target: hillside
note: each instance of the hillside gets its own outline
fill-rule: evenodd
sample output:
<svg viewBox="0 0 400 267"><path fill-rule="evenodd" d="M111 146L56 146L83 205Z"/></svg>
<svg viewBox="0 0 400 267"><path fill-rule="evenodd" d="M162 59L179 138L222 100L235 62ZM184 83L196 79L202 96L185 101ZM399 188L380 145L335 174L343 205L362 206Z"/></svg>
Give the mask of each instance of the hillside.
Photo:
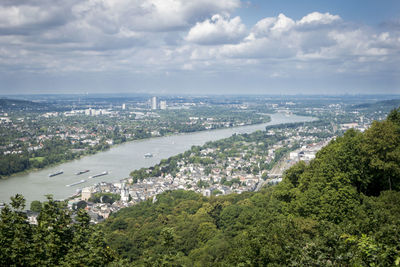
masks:
<svg viewBox="0 0 400 267"><path fill-rule="evenodd" d="M67 203L53 200L51 196L38 207L40 211L36 224L28 223L28 214L24 211L25 201L20 194L11 199L11 204L3 206L0 213L0 266L397 266L400 262L400 107L390 113L385 121L373 123L371 127L363 133L351 129L318 152L315 159L308 165L301 162L286 171L283 181L278 185L264 188L258 192L235 194L207 198L190 191L169 191L135 206L120 210L100 225L91 225L89 215L82 209L73 214L67 207Z"/></svg>
<svg viewBox="0 0 400 267"><path fill-rule="evenodd" d="M400 99L392 99L388 100L379 101L371 103L356 104L350 107L350 109L368 109L376 111L377 110L390 110L399 106L400 104Z"/></svg>
<svg viewBox="0 0 400 267"><path fill-rule="evenodd" d="M321 150L314 161L307 165L301 162L287 171L281 184L253 193L206 198L192 192L182 191L167 192L158 196L154 204L149 200L131 208L123 209L105 222L102 228L106 234L106 242L131 264L150 266L160 265L215 266L233 265L248 266L264 266L299 265L303 266L348 265L362 265L387 266L399 264L400 256L400 108L391 112L386 121L376 122L364 133L350 130Z"/></svg>
<svg viewBox="0 0 400 267"><path fill-rule="evenodd" d="M1 98L0 101L0 105L1 109L6 110L12 110L31 109L35 109L39 108L44 107L44 104L30 101L24 100L13 99L9 99Z"/></svg>

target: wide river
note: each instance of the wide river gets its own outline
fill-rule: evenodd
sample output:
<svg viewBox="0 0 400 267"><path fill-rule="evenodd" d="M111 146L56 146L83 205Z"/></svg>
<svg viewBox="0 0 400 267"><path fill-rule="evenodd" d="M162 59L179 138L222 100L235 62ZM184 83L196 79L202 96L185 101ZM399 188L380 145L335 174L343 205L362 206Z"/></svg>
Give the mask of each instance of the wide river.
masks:
<svg viewBox="0 0 400 267"><path fill-rule="evenodd" d="M316 118L293 115L288 115L277 113L271 115L271 121L268 123L239 127L222 129L185 134L180 134L169 136L129 142L112 147L110 150L65 163L38 171L34 171L29 173L11 177L8 179L0 180L0 202L9 202L9 198L18 193L23 195L26 198L29 209L29 203L33 200L44 200L46 194L52 194L55 199L64 199L74 194L78 188L86 187L102 181L109 182L115 182L127 177L132 170L155 165L162 159L184 152L194 145L202 145L209 141L216 140L229 137L235 133L249 133L259 130L264 130L266 126L294 122L306 122L314 120ZM91 179L88 179L89 176L104 172L108 171L108 175L103 176ZM79 181L83 179L87 182L75 186L67 187L68 185ZM52 177L48 175L58 171L63 169L63 174ZM74 175L79 171L89 169L90 172L80 175ZM147 153L151 153L154 156L148 159L143 156Z"/></svg>

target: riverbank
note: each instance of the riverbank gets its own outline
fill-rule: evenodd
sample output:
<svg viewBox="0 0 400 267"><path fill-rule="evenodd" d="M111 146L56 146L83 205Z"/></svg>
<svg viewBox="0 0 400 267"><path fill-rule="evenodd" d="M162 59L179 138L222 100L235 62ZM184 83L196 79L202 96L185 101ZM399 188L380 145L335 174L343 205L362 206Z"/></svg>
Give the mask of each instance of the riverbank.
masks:
<svg viewBox="0 0 400 267"><path fill-rule="evenodd" d="M57 162L46 165L41 168L29 168L23 171L14 173L10 175L4 176L0 176L0 180L6 180L11 178L15 176L28 174L32 172L44 170L66 163L81 159L85 157L95 155L99 153L107 151L120 145L123 145L130 142L149 140L155 138L165 137L177 135L189 134L201 132L211 131L225 129L233 129L235 128L261 124L270 122L271 120L270 114L268 114L269 118L265 120L265 121L261 123L247 124L238 126L230 127L223 127L211 129L207 129L198 131L187 132L171 133L167 133L163 135L157 136L148 137L137 139L127 140L117 144L110 145L105 149L101 149L90 152L89 153L85 152L71 159L63 159Z"/></svg>
<svg viewBox="0 0 400 267"><path fill-rule="evenodd" d="M259 130L264 130L266 126L285 123L306 122L316 120L316 118L292 115L288 116L281 114L272 114L270 122L261 124L244 126L232 128L225 128L209 131L204 131L187 134L179 134L142 140L138 140L114 146L111 149L55 166L21 175L16 175L10 179L0 180L0 202L9 202L9 197L18 193L23 194L26 198L28 203L33 200L45 200L44 194L52 194L55 199L64 199L74 194L79 187L66 187L67 184L71 184L85 178L87 182L81 186L84 187L89 186L102 181L107 182L115 182L127 177L132 170L154 166L162 160L186 151L195 145L197 146L202 145L209 141L213 141L225 138L234 134L249 133ZM104 171L108 171L109 175L94 179L88 179L89 174L80 176L74 175L77 171L90 169L90 174L95 173L100 173ZM57 171L62 169L65 173L49 179L48 174ZM143 158L146 153L154 154L152 158Z"/></svg>

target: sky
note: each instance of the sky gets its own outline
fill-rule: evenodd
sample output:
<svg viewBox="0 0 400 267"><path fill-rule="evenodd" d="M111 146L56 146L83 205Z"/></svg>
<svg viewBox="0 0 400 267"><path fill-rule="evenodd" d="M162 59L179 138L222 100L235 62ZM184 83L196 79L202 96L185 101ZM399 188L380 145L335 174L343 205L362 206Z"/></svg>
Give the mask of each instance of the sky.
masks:
<svg viewBox="0 0 400 267"><path fill-rule="evenodd" d="M331 1L309 0L255 0L251 1L229 0L0 0L0 94L97 93L202 94L400 94L400 0L339 0Z"/></svg>

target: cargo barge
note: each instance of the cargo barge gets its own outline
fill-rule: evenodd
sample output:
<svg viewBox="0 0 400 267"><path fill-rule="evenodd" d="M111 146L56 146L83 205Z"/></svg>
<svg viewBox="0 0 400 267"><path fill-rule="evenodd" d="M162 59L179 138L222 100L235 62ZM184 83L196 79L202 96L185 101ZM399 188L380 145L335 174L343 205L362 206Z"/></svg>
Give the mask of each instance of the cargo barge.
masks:
<svg viewBox="0 0 400 267"><path fill-rule="evenodd" d="M79 181L71 184L65 185L68 187L74 186L80 184L81 184L87 181L83 179Z"/></svg>
<svg viewBox="0 0 400 267"><path fill-rule="evenodd" d="M88 172L91 170L82 170L84 171L80 171L75 174L76 175L80 175Z"/></svg>
<svg viewBox="0 0 400 267"><path fill-rule="evenodd" d="M109 174L107 173L109 172L106 171L102 172L102 173L91 176L88 178L90 179L102 176L107 175Z"/></svg>
<svg viewBox="0 0 400 267"><path fill-rule="evenodd" d="M53 177L64 173L63 172L61 169L60 171L50 174L49 173L49 177Z"/></svg>

